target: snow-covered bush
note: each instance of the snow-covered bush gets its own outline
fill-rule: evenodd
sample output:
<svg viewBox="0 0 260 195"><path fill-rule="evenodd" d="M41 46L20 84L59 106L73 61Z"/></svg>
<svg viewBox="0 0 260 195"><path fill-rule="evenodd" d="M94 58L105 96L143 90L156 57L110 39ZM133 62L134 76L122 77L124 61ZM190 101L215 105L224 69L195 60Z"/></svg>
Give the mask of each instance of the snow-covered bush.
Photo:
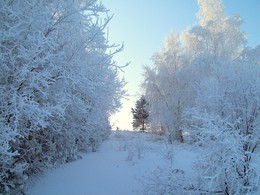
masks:
<svg viewBox="0 0 260 195"><path fill-rule="evenodd" d="M245 150L246 145L253 147L256 146L256 140L251 140L249 145L247 138L245 137L236 130L236 124L234 125L228 122L228 120L224 120L215 116L209 116L203 115L204 127L200 129L200 137L205 138L200 140L201 145L207 149L203 151L200 158L196 163L196 169L199 173L199 182L196 188L202 190L210 192L221 192L224 194L248 194L256 192L257 187L259 183L259 174L255 166L256 162L259 158L252 147L250 151Z"/></svg>
<svg viewBox="0 0 260 195"><path fill-rule="evenodd" d="M156 169L148 175L141 179L141 183L142 182L144 186L142 194L149 195L170 194L176 194L180 195L185 194L189 194L190 190L194 188L193 187L192 185L188 183L191 180L187 180L186 176L184 171L180 169L175 169L168 167L159 167Z"/></svg>
<svg viewBox="0 0 260 195"><path fill-rule="evenodd" d="M226 194L248 194L255 192L259 183L260 174L254 165L259 158L259 151L260 135L258 130L260 126L260 91L259 87L260 81L260 67L248 59L244 63L243 60L233 61L233 64L222 67L217 67L211 77L205 79L207 84L200 86L200 94L197 98L197 106L187 111L188 114L186 123L189 127L191 135L195 138L196 143L206 149L197 163L198 170L201 172L201 185L206 190L221 191Z"/></svg>
<svg viewBox="0 0 260 195"><path fill-rule="evenodd" d="M78 158L78 152L90 148L94 151L106 137L109 133L109 128L108 116L120 106L120 98L124 93L121 87L125 84L117 78L118 67L113 60L113 55L122 49L117 47L115 51L109 51L115 49L115 45L109 45L105 37L104 30L111 18L107 14L108 10L100 3L95 0L71 0L65 1L53 0L43 1L37 0L9 1L5 0L0 2L1 27L0 62L0 123L1 131L0 148L0 161L1 177L0 192L19 194L27 176L39 173L51 166L70 161Z"/></svg>
<svg viewBox="0 0 260 195"><path fill-rule="evenodd" d="M135 140L130 140L126 142L125 148L127 152L127 156L126 160L128 161L132 161L136 159L139 160L142 158L145 145L144 147L144 141L142 137L142 135L135 134L137 135L134 135L139 137L135 138L133 139Z"/></svg>

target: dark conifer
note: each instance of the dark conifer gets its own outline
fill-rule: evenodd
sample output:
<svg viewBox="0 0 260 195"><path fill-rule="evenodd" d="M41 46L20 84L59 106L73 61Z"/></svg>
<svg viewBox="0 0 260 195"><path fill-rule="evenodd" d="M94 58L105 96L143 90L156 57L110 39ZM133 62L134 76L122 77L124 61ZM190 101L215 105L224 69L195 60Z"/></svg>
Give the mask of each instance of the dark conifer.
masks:
<svg viewBox="0 0 260 195"><path fill-rule="evenodd" d="M145 130L148 123L148 115L149 117L148 109L148 105L147 101L146 101L144 96L143 96L138 100L136 101L135 108L131 108L133 109L131 111L133 115L133 119L132 126L133 124L133 129L137 129L140 128L140 131L144 131Z"/></svg>

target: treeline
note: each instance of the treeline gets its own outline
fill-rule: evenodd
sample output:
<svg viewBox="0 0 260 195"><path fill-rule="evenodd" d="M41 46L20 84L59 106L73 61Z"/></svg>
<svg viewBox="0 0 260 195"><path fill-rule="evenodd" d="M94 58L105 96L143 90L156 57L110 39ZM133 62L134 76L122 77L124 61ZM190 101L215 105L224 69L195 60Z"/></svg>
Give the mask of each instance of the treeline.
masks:
<svg viewBox="0 0 260 195"><path fill-rule="evenodd" d="M0 193L21 194L24 190L26 181L29 176L40 173L48 168L79 158L79 151L95 151L100 144L107 136L110 128L108 118L120 105L120 98L124 93L121 88L125 83L117 78L118 68L112 56L123 48L108 44L104 30L111 19L108 15L108 10L100 3L95 0L70 0L66 1L54 0L43 1L39 0L25 0L21 1L3 0L0 4L0 36L0 131Z"/></svg>

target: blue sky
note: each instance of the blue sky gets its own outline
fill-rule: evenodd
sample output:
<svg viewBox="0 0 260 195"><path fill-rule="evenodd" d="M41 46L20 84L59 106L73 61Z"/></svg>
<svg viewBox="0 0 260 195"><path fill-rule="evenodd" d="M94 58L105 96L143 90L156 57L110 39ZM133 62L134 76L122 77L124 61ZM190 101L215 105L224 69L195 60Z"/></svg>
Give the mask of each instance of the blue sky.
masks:
<svg viewBox="0 0 260 195"><path fill-rule="evenodd" d="M150 59L154 53L158 51L162 45L165 37L173 31L180 32L198 22L196 15L199 9L196 0L122 0L102 0L103 4L110 10L110 15L114 14L113 18L108 26L109 30L109 42L120 44L124 42L124 51L116 55L113 59L117 61L118 65L123 65L128 62L132 63L120 74L125 78L128 83L125 88L130 95L128 99L123 101L123 107L120 112L113 116L111 120L113 124L121 129L132 129L131 125L132 119L131 112L131 107L134 107L134 103L142 93L140 89L140 84L142 80L143 65L152 65L152 61ZM223 0L227 16L231 16L236 14L240 15L244 22L241 29L246 32L248 37L248 45L254 47L260 44L260 0Z"/></svg>

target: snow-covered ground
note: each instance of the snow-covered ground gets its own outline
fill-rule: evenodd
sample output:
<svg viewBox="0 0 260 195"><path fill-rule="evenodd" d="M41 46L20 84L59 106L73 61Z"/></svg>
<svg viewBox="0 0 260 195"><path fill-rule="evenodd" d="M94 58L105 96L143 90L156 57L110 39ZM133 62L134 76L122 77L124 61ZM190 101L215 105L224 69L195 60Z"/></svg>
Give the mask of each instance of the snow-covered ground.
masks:
<svg viewBox="0 0 260 195"><path fill-rule="evenodd" d="M192 146L181 144L168 145L165 140L158 136L134 132L122 131L114 131L110 136L108 140L106 140L98 152L83 154L81 159L71 163L66 164L54 170L51 170L47 172L40 178L36 180L34 185L29 190L29 194L34 195L56 195L60 194L65 195L124 195L143 194L143 183L141 182L146 175L148 175L157 168L172 165L177 169L181 169L188 173L192 173L192 163L196 155Z"/></svg>

